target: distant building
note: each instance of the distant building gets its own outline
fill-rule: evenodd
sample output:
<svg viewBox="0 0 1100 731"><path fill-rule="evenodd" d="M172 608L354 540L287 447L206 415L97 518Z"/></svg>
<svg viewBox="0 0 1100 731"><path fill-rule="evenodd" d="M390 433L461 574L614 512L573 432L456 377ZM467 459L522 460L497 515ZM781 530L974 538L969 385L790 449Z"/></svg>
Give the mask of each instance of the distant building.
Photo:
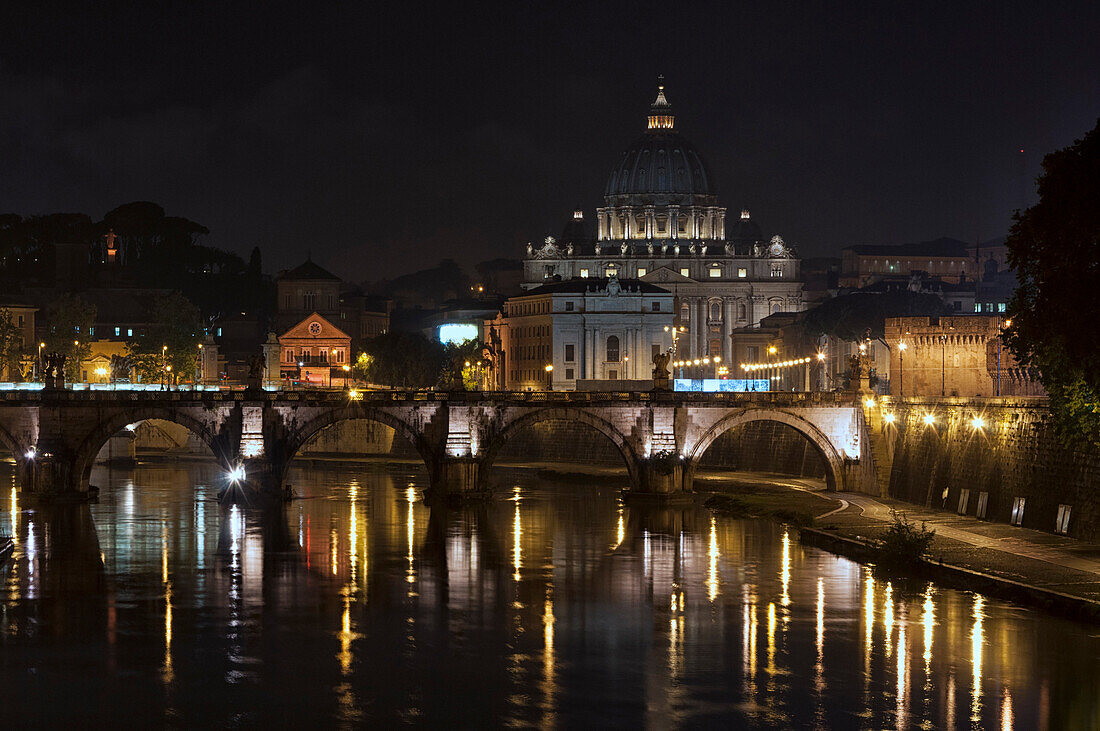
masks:
<svg viewBox="0 0 1100 731"><path fill-rule="evenodd" d="M37 363L37 344L35 315L40 309L17 298L8 297L0 300L0 311L7 312L11 319L12 324L18 328L20 335L20 341L19 346L28 357L35 359L31 364L32 372L39 367ZM4 381L14 381L19 374L8 372L8 366L4 365L4 373L0 375Z"/></svg>
<svg viewBox="0 0 1100 731"><path fill-rule="evenodd" d="M912 317L888 318L885 323L885 339L890 349L890 370L893 395L909 396L1045 396L1036 371L1019 366L1000 339L1005 322L1001 316L970 315L947 317Z"/></svg>
<svg viewBox="0 0 1100 731"><path fill-rule="evenodd" d="M281 372L284 379L318 387L346 386L350 377L348 372L351 364L351 337L317 312L313 312L278 337L280 349Z"/></svg>
<svg viewBox="0 0 1100 731"><path fill-rule="evenodd" d="M510 390L543 390L551 385L556 390L575 390L581 380L646 380L652 378L653 354L667 351L672 345L673 308L674 294L649 283L611 277L578 279L547 284L507 300L500 316L484 323L483 342L500 344L495 377L489 387Z"/></svg>
<svg viewBox="0 0 1100 731"><path fill-rule="evenodd" d="M764 317L777 312L796 312L804 309L799 256L780 236L766 236L746 209L733 220L727 220L727 209L719 203L712 173L695 147L679 133L676 119L662 84L648 113L644 131L622 154L608 177L602 206L596 209L594 233L589 234L583 210L575 210L559 241L549 236L538 246L528 244L524 265L524 288L530 290L576 279L640 280L673 293L676 325L686 328L677 345L681 356L728 358L729 335L734 328L756 326Z"/></svg>
<svg viewBox="0 0 1100 731"><path fill-rule="evenodd" d="M958 283L962 277L975 278L977 268L966 243L955 239L945 237L931 241L894 245L857 245L843 249L839 286L850 288L861 288L887 277L906 277L918 273L939 278L946 282Z"/></svg>
<svg viewBox="0 0 1100 731"><path fill-rule="evenodd" d="M285 332L311 314L316 314L332 322L340 320L340 299L341 279L308 259L304 263L293 269L281 272L276 276L277 303L276 326L278 332Z"/></svg>

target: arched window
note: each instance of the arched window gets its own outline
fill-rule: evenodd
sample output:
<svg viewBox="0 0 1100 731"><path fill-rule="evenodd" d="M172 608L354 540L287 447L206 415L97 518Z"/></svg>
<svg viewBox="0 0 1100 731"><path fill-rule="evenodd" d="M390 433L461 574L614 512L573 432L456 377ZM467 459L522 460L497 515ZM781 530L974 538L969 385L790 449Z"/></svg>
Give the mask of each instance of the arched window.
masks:
<svg viewBox="0 0 1100 731"><path fill-rule="evenodd" d="M738 319L742 321L746 319L746 306L743 304L739 304L737 312L738 312Z"/></svg>
<svg viewBox="0 0 1100 731"><path fill-rule="evenodd" d="M680 318L681 322L688 322L690 318L690 306L686 303L682 303L680 309Z"/></svg>
<svg viewBox="0 0 1100 731"><path fill-rule="evenodd" d="M710 302L710 321L720 321L722 318L721 307L721 303L717 301Z"/></svg>
<svg viewBox="0 0 1100 731"><path fill-rule="evenodd" d="M777 313L782 311L782 305L781 301L776 300L771 303L771 313Z"/></svg>
<svg viewBox="0 0 1100 731"><path fill-rule="evenodd" d="M610 336L607 338L606 353L606 361L611 362L617 362L620 360L619 351L619 340L617 336Z"/></svg>

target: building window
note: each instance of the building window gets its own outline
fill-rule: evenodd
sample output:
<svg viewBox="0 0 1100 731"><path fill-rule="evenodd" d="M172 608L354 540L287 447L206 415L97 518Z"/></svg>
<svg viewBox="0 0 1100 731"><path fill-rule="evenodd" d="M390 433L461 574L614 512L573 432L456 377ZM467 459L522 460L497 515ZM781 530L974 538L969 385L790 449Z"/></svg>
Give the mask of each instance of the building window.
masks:
<svg viewBox="0 0 1100 731"><path fill-rule="evenodd" d="M689 268L680 268L680 272L681 276L688 277L690 277L690 272Z"/></svg>
<svg viewBox="0 0 1100 731"><path fill-rule="evenodd" d="M720 278L722 273L721 272L721 268L716 266L712 266L709 270L708 274L710 278Z"/></svg>
<svg viewBox="0 0 1100 731"><path fill-rule="evenodd" d="M605 277L609 278L617 275L617 268L613 266L610 266L606 268L604 273Z"/></svg>
<svg viewBox="0 0 1100 731"><path fill-rule="evenodd" d="M575 344L565 344L565 355L564 360L567 362L573 362L575 359Z"/></svg>
<svg viewBox="0 0 1100 731"><path fill-rule="evenodd" d="M609 362L619 362L619 340L617 336L608 336L606 343L606 360Z"/></svg>
<svg viewBox="0 0 1100 731"><path fill-rule="evenodd" d="M647 268L643 267L638 267L637 272L637 277L640 278L646 276L647 272Z"/></svg>
<svg viewBox="0 0 1100 731"><path fill-rule="evenodd" d="M746 319L746 306L743 304L738 304L738 319L742 321Z"/></svg>
<svg viewBox="0 0 1100 731"><path fill-rule="evenodd" d="M771 277L775 278L779 278L783 277L783 269L782 265L778 264L774 264L771 268Z"/></svg>
<svg viewBox="0 0 1100 731"><path fill-rule="evenodd" d="M682 303L680 310L680 318L681 322L688 322L690 319L690 306L686 303Z"/></svg>
<svg viewBox="0 0 1100 731"><path fill-rule="evenodd" d="M1018 497L1014 499L1010 520L1010 523L1015 526L1022 526L1022 524L1026 502L1026 498Z"/></svg>
<svg viewBox="0 0 1100 731"><path fill-rule="evenodd" d="M988 505L988 500L989 492L980 492L978 498L975 516L980 519L985 519L986 517Z"/></svg>
<svg viewBox="0 0 1100 731"><path fill-rule="evenodd" d="M303 295L303 309L310 310L314 310L315 298L315 293L307 293Z"/></svg>
<svg viewBox="0 0 1100 731"><path fill-rule="evenodd" d="M216 331L216 335L219 337L223 336L222 335L223 329L222 327L218 327ZM132 330L128 330L128 336L132 336Z"/></svg>
<svg viewBox="0 0 1100 731"><path fill-rule="evenodd" d="M981 311L981 307L980 303L975 303L974 308L975 313L980 313Z"/></svg>
<svg viewBox="0 0 1100 731"><path fill-rule="evenodd" d="M121 335L121 329L120 327L116 327L115 330L115 336L117 337Z"/></svg>
<svg viewBox="0 0 1100 731"><path fill-rule="evenodd" d="M747 349L747 361L754 363L759 361L759 346L748 346Z"/></svg>
<svg viewBox="0 0 1100 731"><path fill-rule="evenodd" d="M1056 519L1055 532L1062 535L1066 535L1068 533L1068 529L1071 511L1072 506L1064 504L1059 504Z"/></svg>
<svg viewBox="0 0 1100 731"><path fill-rule="evenodd" d="M1006 303L1001 302L1003 303L998 303L997 308L998 313L1002 313L1006 312Z"/></svg>
<svg viewBox="0 0 1100 731"><path fill-rule="evenodd" d="M737 274L738 278L747 278L747 268L742 267L737 269Z"/></svg>
<svg viewBox="0 0 1100 731"><path fill-rule="evenodd" d="M580 277L583 278L588 278L589 276L589 269L587 268L581 268L580 271Z"/></svg>
<svg viewBox="0 0 1100 731"><path fill-rule="evenodd" d="M24 324L24 316L19 314L18 319L18 326L22 327Z"/></svg>
<svg viewBox="0 0 1100 731"><path fill-rule="evenodd" d="M651 311L654 312L660 312L661 310L660 303L659 301L655 301L651 303Z"/></svg>
<svg viewBox="0 0 1100 731"><path fill-rule="evenodd" d="M565 371L565 378L568 380L574 380L574 369L568 367Z"/></svg>
<svg viewBox="0 0 1100 731"><path fill-rule="evenodd" d="M710 321L721 321L721 302L710 302Z"/></svg>
<svg viewBox="0 0 1100 731"><path fill-rule="evenodd" d="M782 311L782 306L781 302L776 301L772 303L771 310L772 314L777 313Z"/></svg>
<svg viewBox="0 0 1100 731"><path fill-rule="evenodd" d="M88 332L89 336L94 336L95 332L95 330L94 325L93 327L89 327Z"/></svg>
<svg viewBox="0 0 1100 731"><path fill-rule="evenodd" d="M616 370L610 370L609 373L609 380L618 380L618 371Z"/></svg>
<svg viewBox="0 0 1100 731"><path fill-rule="evenodd" d="M565 310L568 311L573 311L574 309L574 302L568 300L565 304Z"/></svg>

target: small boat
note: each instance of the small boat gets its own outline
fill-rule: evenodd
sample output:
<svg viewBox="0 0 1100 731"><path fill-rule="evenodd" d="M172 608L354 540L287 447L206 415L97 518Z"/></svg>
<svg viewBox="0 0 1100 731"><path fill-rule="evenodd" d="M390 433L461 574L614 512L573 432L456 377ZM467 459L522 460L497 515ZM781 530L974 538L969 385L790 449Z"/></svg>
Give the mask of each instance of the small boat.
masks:
<svg viewBox="0 0 1100 731"><path fill-rule="evenodd" d="M0 567L6 564L11 557L14 550L15 544L14 540L10 538L4 539L0 538Z"/></svg>

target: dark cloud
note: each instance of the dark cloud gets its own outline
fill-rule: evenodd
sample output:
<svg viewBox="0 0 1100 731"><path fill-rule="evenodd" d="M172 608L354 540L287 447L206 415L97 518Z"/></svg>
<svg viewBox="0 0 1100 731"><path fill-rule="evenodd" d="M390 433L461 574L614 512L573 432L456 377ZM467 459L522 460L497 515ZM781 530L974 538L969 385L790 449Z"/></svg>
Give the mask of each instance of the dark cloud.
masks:
<svg viewBox="0 0 1100 731"><path fill-rule="evenodd" d="M466 262L522 252L523 242L557 232L575 205L591 213L600 202L605 176L640 128L656 74L665 73L682 130L708 158L725 206L751 208L766 230L782 233L807 255L832 253L847 243L1003 235L1012 209L1027 201L1043 152L1071 143L1100 116L1097 9L1091 4L1031 6L737 4L717 6L642 4L533 3L455 8L448 15L423 5L322 7L196 3L174 8L105 4L78 14L65 4L16 5L0 35L0 209L27 213L80 210L96 216L127 200L152 200L211 228L210 242L243 253L260 244L268 268L289 266L309 253L348 276L369 279L418 268L450 255Z"/></svg>

